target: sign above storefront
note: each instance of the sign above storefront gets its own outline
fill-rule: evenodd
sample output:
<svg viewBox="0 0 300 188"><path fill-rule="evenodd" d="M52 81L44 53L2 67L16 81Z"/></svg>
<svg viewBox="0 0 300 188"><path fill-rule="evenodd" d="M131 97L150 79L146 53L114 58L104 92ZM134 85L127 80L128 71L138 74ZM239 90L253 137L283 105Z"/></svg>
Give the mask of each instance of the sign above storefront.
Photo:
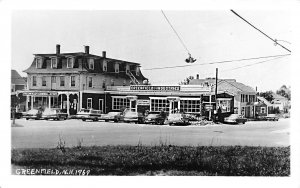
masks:
<svg viewBox="0 0 300 188"><path fill-rule="evenodd" d="M58 92L40 92L34 91L36 92L23 92L21 93L25 96L58 96Z"/></svg>
<svg viewBox="0 0 300 188"><path fill-rule="evenodd" d="M130 88L130 90L139 91L159 91L157 92L162 91L180 91L180 86L156 86L140 85L131 85Z"/></svg>
<svg viewBox="0 0 300 188"><path fill-rule="evenodd" d="M150 100L137 100L137 105L141 105L150 106Z"/></svg>

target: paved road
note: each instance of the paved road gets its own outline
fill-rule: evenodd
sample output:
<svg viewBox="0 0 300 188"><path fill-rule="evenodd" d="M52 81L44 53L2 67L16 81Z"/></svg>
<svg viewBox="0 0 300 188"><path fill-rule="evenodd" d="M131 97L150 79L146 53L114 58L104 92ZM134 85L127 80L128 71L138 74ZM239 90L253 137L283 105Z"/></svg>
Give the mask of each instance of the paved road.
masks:
<svg viewBox="0 0 300 188"><path fill-rule="evenodd" d="M281 119L277 122L248 122L244 125L226 125L220 124L216 125L198 126L179 127L166 125L162 126L156 125L140 125L123 123L103 122L83 122L79 120L53 121L39 120L30 120L20 119L15 122L21 126L16 127L12 127L12 148L52 148L56 147L59 139L59 134L65 140L66 146L71 147L77 145L79 139L83 139L83 146L98 145L136 145L139 143L145 145L158 145L164 143L178 145L191 145L195 146L200 145L216 146L223 145L236 145L259 146L289 146L289 130L290 124L289 119Z"/></svg>

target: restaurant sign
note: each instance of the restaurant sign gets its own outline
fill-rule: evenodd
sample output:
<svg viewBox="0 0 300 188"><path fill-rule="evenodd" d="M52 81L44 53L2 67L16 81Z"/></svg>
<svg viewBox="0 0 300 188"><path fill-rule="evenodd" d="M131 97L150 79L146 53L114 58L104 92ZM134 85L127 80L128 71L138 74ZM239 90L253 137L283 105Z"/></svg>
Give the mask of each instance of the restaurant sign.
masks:
<svg viewBox="0 0 300 188"><path fill-rule="evenodd" d="M58 92L22 92L24 96L57 96L58 94Z"/></svg>
<svg viewBox="0 0 300 188"><path fill-rule="evenodd" d="M145 86L141 85L131 85L130 88L130 90L139 91L180 91L180 86L153 86L143 85Z"/></svg>

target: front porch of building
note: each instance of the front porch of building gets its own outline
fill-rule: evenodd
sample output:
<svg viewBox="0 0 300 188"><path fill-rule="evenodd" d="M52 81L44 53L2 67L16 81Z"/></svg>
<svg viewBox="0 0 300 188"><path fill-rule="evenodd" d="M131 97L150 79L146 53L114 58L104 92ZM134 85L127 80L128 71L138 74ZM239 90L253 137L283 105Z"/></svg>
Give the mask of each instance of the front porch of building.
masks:
<svg viewBox="0 0 300 188"><path fill-rule="evenodd" d="M40 109L44 110L48 108L49 109L60 109L64 112L69 114L67 115L75 115L79 110L79 92L68 91L50 92L33 91L29 92L24 92L24 95L26 95L26 111L30 110L31 109Z"/></svg>

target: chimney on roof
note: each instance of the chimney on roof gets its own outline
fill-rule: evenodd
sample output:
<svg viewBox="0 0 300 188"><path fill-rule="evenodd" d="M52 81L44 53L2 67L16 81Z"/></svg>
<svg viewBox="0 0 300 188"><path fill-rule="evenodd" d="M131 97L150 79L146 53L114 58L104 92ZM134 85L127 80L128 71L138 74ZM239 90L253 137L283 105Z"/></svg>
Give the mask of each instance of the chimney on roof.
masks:
<svg viewBox="0 0 300 188"><path fill-rule="evenodd" d="M56 46L56 54L60 54L60 45L58 43Z"/></svg>
<svg viewBox="0 0 300 188"><path fill-rule="evenodd" d="M106 51L103 51L102 53L102 57L106 58Z"/></svg>
<svg viewBox="0 0 300 188"><path fill-rule="evenodd" d="M199 74L196 74L196 79L199 79Z"/></svg>
<svg viewBox="0 0 300 188"><path fill-rule="evenodd" d="M84 46L85 50L85 53L88 54L89 54L89 46Z"/></svg>

